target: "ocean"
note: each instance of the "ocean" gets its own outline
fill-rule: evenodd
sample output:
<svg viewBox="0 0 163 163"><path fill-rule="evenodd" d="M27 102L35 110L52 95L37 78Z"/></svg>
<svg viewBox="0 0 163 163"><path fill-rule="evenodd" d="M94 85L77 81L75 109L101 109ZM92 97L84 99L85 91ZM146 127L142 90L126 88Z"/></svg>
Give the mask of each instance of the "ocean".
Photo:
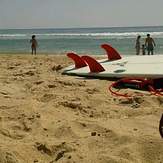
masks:
<svg viewBox="0 0 163 163"><path fill-rule="evenodd" d="M18 53L18 54L23 53L30 53L31 49L30 48L30 41L32 34L36 35L36 38L38 42L38 53L64 54L68 52L73 51L79 54L99 55L104 54L104 50L100 48L100 44L106 43L111 45L116 48L119 53L125 55L135 55L135 42L137 35L141 35L141 44L143 44L146 37L147 33L150 33L156 43L155 54L163 54L163 26L157 26L153 27L121 27L99 28L84 28L48 29L0 29L0 54L9 53L13 54Z"/></svg>

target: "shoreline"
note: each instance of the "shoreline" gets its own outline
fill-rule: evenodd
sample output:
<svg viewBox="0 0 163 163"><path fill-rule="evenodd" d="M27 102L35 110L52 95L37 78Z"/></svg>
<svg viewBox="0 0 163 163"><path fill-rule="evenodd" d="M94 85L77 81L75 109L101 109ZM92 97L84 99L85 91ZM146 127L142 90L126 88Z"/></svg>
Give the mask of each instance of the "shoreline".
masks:
<svg viewBox="0 0 163 163"><path fill-rule="evenodd" d="M0 52L0 55L32 55L30 52L14 52L12 53L12 52ZM66 53L58 53L58 52L54 52L53 54L51 51L50 53L39 52L39 53L37 53L36 55L65 55ZM33 54L33 55L35 55Z"/></svg>
<svg viewBox="0 0 163 163"><path fill-rule="evenodd" d="M68 54L66 53L38 53L35 55L36 54L26 53L0 53L0 56L16 56L14 57L19 56L27 56L31 57L29 56L33 57L31 56L35 57L33 56L37 57L41 56L39 57L43 56L41 57L45 56L47 57L50 56L48 57L52 56L61 57L59 56L64 57L68 57L66 55ZM96 54L98 55L94 54L84 54L86 53L82 54L83 53L77 55L87 55L97 58L95 57L100 58L98 57L102 58L106 58L108 56L105 54Z"/></svg>

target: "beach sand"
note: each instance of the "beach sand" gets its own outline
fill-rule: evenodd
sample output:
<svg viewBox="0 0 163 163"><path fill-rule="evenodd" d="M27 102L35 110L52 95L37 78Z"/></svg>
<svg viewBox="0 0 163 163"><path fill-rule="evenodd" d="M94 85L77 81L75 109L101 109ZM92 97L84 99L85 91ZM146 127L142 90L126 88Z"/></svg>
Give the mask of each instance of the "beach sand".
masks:
<svg viewBox="0 0 163 163"><path fill-rule="evenodd" d="M0 163L92 163L163 163L163 140L159 134L159 122L163 109L163 97L153 96L146 92L143 96L139 96L139 92L135 90L126 90L124 91L136 94L135 98L130 99L115 97L108 90L108 86L113 82L108 80L91 79L62 75L62 68L63 68L73 63L64 55L38 55L34 56L21 54L23 55L0 55Z"/></svg>

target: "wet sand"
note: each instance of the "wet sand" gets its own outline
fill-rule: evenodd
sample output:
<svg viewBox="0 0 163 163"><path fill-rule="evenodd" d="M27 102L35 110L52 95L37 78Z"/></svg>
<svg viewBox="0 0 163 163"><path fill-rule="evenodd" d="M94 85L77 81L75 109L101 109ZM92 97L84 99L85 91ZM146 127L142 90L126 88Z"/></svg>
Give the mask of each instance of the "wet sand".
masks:
<svg viewBox="0 0 163 163"><path fill-rule="evenodd" d="M139 91L127 89L126 92L135 93L134 98L130 99L112 96L107 88L113 81L96 79L89 79L71 76L61 75L62 69L73 63L63 55L39 55L35 56L34 55L0 55L0 163L94 163L161 163L163 160L163 140L159 134L159 122L163 109L163 97L153 96L146 92L143 96L139 96Z"/></svg>

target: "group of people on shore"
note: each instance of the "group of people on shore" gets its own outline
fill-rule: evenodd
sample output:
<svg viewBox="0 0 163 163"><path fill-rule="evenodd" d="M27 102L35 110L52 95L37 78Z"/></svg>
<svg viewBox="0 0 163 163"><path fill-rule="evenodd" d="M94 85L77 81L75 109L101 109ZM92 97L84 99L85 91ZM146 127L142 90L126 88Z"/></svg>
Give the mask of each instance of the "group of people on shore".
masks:
<svg viewBox="0 0 163 163"><path fill-rule="evenodd" d="M139 34L137 37L135 46L136 50L136 55L139 55L141 50L142 50L142 55L145 55L146 54L146 50L147 50L147 54L150 55L150 54L153 55L154 48L156 45L154 40L151 36L150 38L150 34L147 34L147 38L145 40L145 44L142 44L141 46L140 40L141 36ZM33 35L32 34L32 39L30 40L31 46L32 54L36 54L36 50L38 45L37 41L35 37L37 36Z"/></svg>
<svg viewBox="0 0 163 163"><path fill-rule="evenodd" d="M154 48L156 45L154 40L151 36L150 38L150 34L147 34L147 38L145 39L145 43L141 45L140 40L141 36L139 34L137 37L135 46L136 50L136 55L139 55L140 53L140 51L142 51L142 55L146 55L146 51L147 49L147 54L150 55L150 54L153 55L154 49Z"/></svg>

